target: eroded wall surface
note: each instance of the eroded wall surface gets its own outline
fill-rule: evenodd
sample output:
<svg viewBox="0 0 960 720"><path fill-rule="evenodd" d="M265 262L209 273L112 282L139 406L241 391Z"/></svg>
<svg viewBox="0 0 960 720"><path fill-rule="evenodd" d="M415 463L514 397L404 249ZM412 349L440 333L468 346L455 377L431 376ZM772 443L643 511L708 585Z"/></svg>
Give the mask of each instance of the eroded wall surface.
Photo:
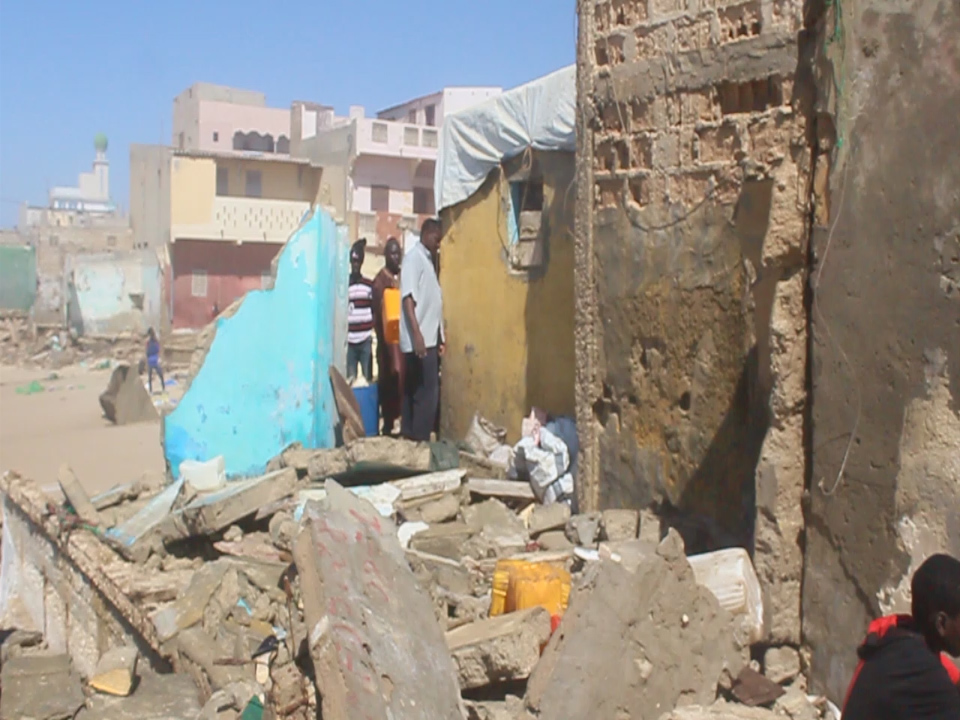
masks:
<svg viewBox="0 0 960 720"><path fill-rule="evenodd" d="M163 419L164 452L170 470L175 478L184 459L207 460L223 454L228 477L263 475L268 462L290 444L298 441L308 448L332 447L338 417L327 372L331 364L341 368L345 365L348 255L344 228L318 209L291 237L280 254L274 289L248 292L234 311L225 312L216 320L216 331L203 362L176 409Z"/></svg>
<svg viewBox="0 0 960 720"><path fill-rule="evenodd" d="M859 0L843 3L841 16L831 7L819 18L818 123L824 155L818 166L817 228L814 236L812 382L813 469L804 591L804 635L811 647L813 688L840 699L857 660L854 650L869 619L881 613L908 608L909 577L928 554L943 550L960 556L960 210L960 128L954 120L960 111L960 6L950 0L882 3Z"/></svg>
<svg viewBox="0 0 960 720"><path fill-rule="evenodd" d="M799 2L758 0L709 3L693 0L585 0L581 2L578 84L581 121L578 149L581 187L590 188L578 196L577 267L577 407L582 449L581 501L585 507L641 507L664 503L703 520L704 533L687 539L688 546L741 544L757 550L756 563L767 593L772 641L799 645L802 512L806 338L804 298L810 152L797 75L801 11Z"/></svg>

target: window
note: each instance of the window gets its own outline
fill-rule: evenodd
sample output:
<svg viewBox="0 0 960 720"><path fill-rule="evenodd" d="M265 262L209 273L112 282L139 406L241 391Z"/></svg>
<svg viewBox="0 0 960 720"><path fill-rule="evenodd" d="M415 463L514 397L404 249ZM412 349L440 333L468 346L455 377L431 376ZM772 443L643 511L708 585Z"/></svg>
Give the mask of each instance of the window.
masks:
<svg viewBox="0 0 960 720"><path fill-rule="evenodd" d="M383 123L374 123L372 126L371 135L372 141L378 143L388 143L388 126Z"/></svg>
<svg viewBox="0 0 960 720"><path fill-rule="evenodd" d="M245 196L257 198L262 197L262 176L260 170L247 170L245 177Z"/></svg>
<svg viewBox="0 0 960 720"><path fill-rule="evenodd" d="M229 179L228 168L223 166L217 166L216 171L216 194L219 196L227 196L229 193Z"/></svg>
<svg viewBox="0 0 960 720"><path fill-rule="evenodd" d="M112 248L116 247L117 241L117 240L116 236L110 235L109 237L108 235L106 242L107 246Z"/></svg>
<svg viewBox="0 0 960 720"><path fill-rule="evenodd" d="M417 109L413 109L408 112L408 123L413 124L417 124Z"/></svg>
<svg viewBox="0 0 960 720"><path fill-rule="evenodd" d="M178 138L178 146L180 150L184 149L185 145L185 136L183 132L180 132Z"/></svg>
<svg viewBox="0 0 960 720"><path fill-rule="evenodd" d="M434 127L436 124L436 105L428 105L425 109L425 123L427 126Z"/></svg>
<svg viewBox="0 0 960 720"><path fill-rule="evenodd" d="M426 188L414 188L413 193L413 212L419 215L434 215L434 195L432 189Z"/></svg>
<svg viewBox="0 0 960 720"><path fill-rule="evenodd" d="M371 211L376 212L389 212L389 197L390 189L386 186L371 186Z"/></svg>
<svg viewBox="0 0 960 720"><path fill-rule="evenodd" d="M404 130L404 137L403 141L406 146L419 146L419 130L414 127L406 127Z"/></svg>
<svg viewBox="0 0 960 720"><path fill-rule="evenodd" d="M426 128L423 132L423 146L430 148L437 148L438 144L438 138L436 130L426 130Z"/></svg>
<svg viewBox="0 0 960 720"><path fill-rule="evenodd" d="M191 295L194 297L206 297L208 292L207 274L206 271L200 270L193 270L191 277Z"/></svg>
<svg viewBox="0 0 960 720"><path fill-rule="evenodd" d="M219 134L217 131L213 131L213 142L219 142Z"/></svg>
<svg viewBox="0 0 960 720"><path fill-rule="evenodd" d="M358 233L360 237L371 237L376 236L377 230L377 215L370 213L358 213Z"/></svg>
<svg viewBox="0 0 960 720"><path fill-rule="evenodd" d="M53 235L49 237L48 241L50 246L54 247L58 246L59 242L59 240L58 236L54 235Z"/></svg>

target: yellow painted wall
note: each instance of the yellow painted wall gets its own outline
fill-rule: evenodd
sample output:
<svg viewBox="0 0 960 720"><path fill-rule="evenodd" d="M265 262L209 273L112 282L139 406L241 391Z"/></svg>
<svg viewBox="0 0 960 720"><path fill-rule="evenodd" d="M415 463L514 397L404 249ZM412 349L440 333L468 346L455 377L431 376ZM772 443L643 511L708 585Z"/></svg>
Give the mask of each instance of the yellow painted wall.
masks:
<svg viewBox="0 0 960 720"><path fill-rule="evenodd" d="M510 274L505 246L509 244L505 207L500 205L509 185L496 170L480 190L463 203L443 211L444 237L441 252L441 280L448 345L442 368L441 429L444 437L463 438L476 411L508 430L510 443L519 439L521 421L534 405L555 414L574 415L575 358L574 347L574 154L542 153L538 157L544 184L543 227L546 233L546 265L541 271L522 275Z"/></svg>
<svg viewBox="0 0 960 720"><path fill-rule="evenodd" d="M261 174L261 198L268 199L316 203L320 189L322 169L288 162L240 158L221 158L174 156L171 161L171 225L202 225L212 221L214 200L217 187L216 177L218 165L227 167L229 196L245 197L245 171L250 170L259 170Z"/></svg>
<svg viewBox="0 0 960 720"><path fill-rule="evenodd" d="M246 187L246 173L249 170L261 172L261 197L265 199L314 202L319 191L320 169L288 162L278 162L265 159L233 158L217 158L215 162L218 166L227 168L228 186L228 196L245 197Z"/></svg>
<svg viewBox="0 0 960 720"><path fill-rule="evenodd" d="M170 201L171 225L200 225L210 222L216 187L216 164L212 158L199 158L180 156L174 156L171 160Z"/></svg>

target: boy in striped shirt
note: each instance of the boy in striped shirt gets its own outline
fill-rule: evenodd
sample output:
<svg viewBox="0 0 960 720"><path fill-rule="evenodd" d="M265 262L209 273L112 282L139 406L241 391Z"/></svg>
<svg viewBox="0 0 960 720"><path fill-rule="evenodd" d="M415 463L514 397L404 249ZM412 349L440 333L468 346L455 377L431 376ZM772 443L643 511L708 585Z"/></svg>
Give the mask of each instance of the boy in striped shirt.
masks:
<svg viewBox="0 0 960 720"><path fill-rule="evenodd" d="M348 382L353 384L357 377L358 363L364 376L368 383L372 382L372 338L374 326L373 309L373 283L361 275L361 268L364 260L366 240L362 238L352 245L350 255L351 272L349 284L347 375Z"/></svg>

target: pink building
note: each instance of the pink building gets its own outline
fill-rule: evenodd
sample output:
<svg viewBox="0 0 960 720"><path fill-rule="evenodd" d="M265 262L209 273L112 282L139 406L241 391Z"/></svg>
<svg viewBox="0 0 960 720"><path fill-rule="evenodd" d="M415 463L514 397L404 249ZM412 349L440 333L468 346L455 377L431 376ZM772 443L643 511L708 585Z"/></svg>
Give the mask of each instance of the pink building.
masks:
<svg viewBox="0 0 960 720"><path fill-rule="evenodd" d="M290 153L290 113L288 109L267 107L264 93L205 83L196 83L174 99L172 146L177 150L217 152L230 151L250 151L283 154Z"/></svg>
<svg viewBox="0 0 960 720"><path fill-rule="evenodd" d="M424 219L435 215L434 196L434 174L440 127L445 116L501 94L501 88L491 87L446 88L437 93L412 100L379 112L376 117L368 118L363 107L351 107L348 116L337 116L331 107L296 101L291 110L291 154L306 158L325 168L320 198L350 229L351 240L365 236L372 247L381 247L390 235L401 239L404 229L418 229Z"/></svg>

